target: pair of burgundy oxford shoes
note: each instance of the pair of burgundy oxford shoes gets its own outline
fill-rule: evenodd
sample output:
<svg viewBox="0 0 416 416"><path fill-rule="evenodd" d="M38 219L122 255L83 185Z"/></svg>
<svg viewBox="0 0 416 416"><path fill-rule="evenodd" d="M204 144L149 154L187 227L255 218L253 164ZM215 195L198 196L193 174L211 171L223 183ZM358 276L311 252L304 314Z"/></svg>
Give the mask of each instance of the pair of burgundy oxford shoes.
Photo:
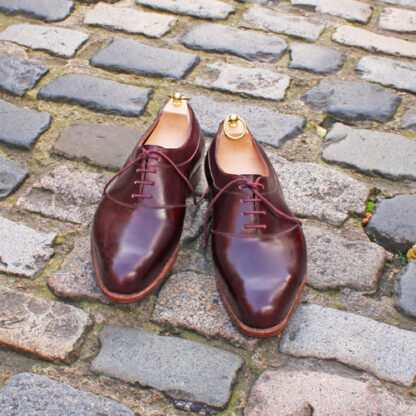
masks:
<svg viewBox="0 0 416 416"><path fill-rule="evenodd" d="M265 337L278 334L285 328L297 304L306 280L306 244L300 221L294 217L285 202L277 176L267 156L247 128L244 121L236 115L229 115L220 126L205 158L205 171L212 199L205 215L205 236L207 237L208 214L212 212L211 240L213 258L217 273L217 286L227 310L236 325L245 333L252 336ZM176 259L185 216L186 198L189 193L196 199L194 190L200 178L205 145L205 140L191 107L180 93L176 93L164 107L132 152L124 166L107 184L94 218L92 233L92 255L97 282L103 293L113 301L130 302L141 299L161 283Z"/></svg>

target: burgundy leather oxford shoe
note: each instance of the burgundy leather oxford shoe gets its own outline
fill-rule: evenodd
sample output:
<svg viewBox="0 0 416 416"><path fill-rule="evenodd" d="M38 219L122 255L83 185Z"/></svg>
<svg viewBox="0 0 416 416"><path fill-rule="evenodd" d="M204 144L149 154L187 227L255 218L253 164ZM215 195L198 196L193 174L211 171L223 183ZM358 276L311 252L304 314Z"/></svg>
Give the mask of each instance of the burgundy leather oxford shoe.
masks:
<svg viewBox="0 0 416 416"><path fill-rule="evenodd" d="M176 93L164 108L134 149L123 168L115 175L105 187L102 198L95 214L92 230L92 256L97 281L100 288L107 297L117 302L132 302L140 299L153 290L163 279L172 266L177 256L184 221L186 195L190 192L195 196L193 188L199 180L204 149L204 139L192 109L181 94Z"/></svg>
<svg viewBox="0 0 416 416"><path fill-rule="evenodd" d="M300 220L294 218L285 202L277 176L272 165L266 155L245 125L244 121L236 115L229 115L222 124L208 151L205 162L205 170L210 190L213 197L207 211L205 224L207 228L208 215L212 210L212 253L217 272L217 285L227 310L235 323L246 334L258 337L265 337L278 334L285 328L297 304L306 281L307 254L305 240Z"/></svg>

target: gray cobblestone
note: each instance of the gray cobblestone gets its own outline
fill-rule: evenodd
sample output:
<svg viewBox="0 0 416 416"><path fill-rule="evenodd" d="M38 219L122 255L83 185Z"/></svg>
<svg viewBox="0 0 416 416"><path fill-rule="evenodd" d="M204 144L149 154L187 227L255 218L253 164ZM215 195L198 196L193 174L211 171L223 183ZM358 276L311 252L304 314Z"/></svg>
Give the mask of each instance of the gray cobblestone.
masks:
<svg viewBox="0 0 416 416"><path fill-rule="evenodd" d="M407 7L411 8L416 9L416 0L379 0L385 3Z"/></svg>
<svg viewBox="0 0 416 416"><path fill-rule="evenodd" d="M114 30L118 30L134 34L143 34L150 37L160 37L166 34L177 21L177 18L161 14L144 12L139 10L127 7L122 7L114 6L102 3L98 3L91 11L87 13L84 19L84 23L90 25L95 25Z"/></svg>
<svg viewBox="0 0 416 416"><path fill-rule="evenodd" d="M416 131L416 106L412 108L408 109L405 113L402 118L402 122L401 127L404 129L411 129L415 131Z"/></svg>
<svg viewBox="0 0 416 416"><path fill-rule="evenodd" d="M30 149L34 145L41 134L49 128L52 116L49 113L36 111L18 107L0 99L0 141L9 145Z"/></svg>
<svg viewBox="0 0 416 416"><path fill-rule="evenodd" d="M325 28L325 25L314 19L306 18L298 15L288 14L257 6L253 6L244 14L242 19L240 22L240 26L249 28L260 29L277 33L280 33L305 39L311 41L317 40Z"/></svg>
<svg viewBox="0 0 416 416"><path fill-rule="evenodd" d="M108 46L100 51L92 57L90 61L92 65L110 70L114 70L142 75L160 77L170 77L176 79L182 79L198 63L200 59L198 55L175 51L167 49L151 47L129 39L118 38L113 40Z"/></svg>
<svg viewBox="0 0 416 416"><path fill-rule="evenodd" d="M266 70L255 68L250 68L233 65L220 62L206 65L195 81L196 84L203 87L216 89L239 94L278 101L283 100L287 89L290 83L290 78L286 75Z"/></svg>
<svg viewBox="0 0 416 416"><path fill-rule="evenodd" d="M15 24L7 27L4 31L0 33L0 40L10 41L36 50L40 50L48 52L54 55L61 56L67 58L73 57L76 52L89 37L86 33L65 28L39 25L21 24Z"/></svg>
<svg viewBox="0 0 416 416"><path fill-rule="evenodd" d="M192 49L200 49L223 53L230 53L249 60L257 60L265 62L276 62L282 57L287 47L285 40L277 36L264 34L251 31L241 30L218 24L200 24L190 28L181 39L181 43Z"/></svg>
<svg viewBox="0 0 416 416"><path fill-rule="evenodd" d="M18 96L24 95L26 91L34 87L41 77L47 73L49 69L45 66L22 58L0 54L0 71L1 75L0 82L0 89Z"/></svg>
<svg viewBox="0 0 416 416"><path fill-rule="evenodd" d="M0 200L5 198L18 188L28 175L28 171L19 163L4 157L0 155Z"/></svg>
<svg viewBox="0 0 416 416"><path fill-rule="evenodd" d="M393 8L385 8L382 12L379 19L379 27L382 29L400 32L416 33L416 12L408 10Z"/></svg>
<svg viewBox="0 0 416 416"><path fill-rule="evenodd" d="M403 313L411 317L416 318L416 263L414 260L406 266L400 273L397 277L394 293L395 305L396 308Z"/></svg>
<svg viewBox="0 0 416 416"><path fill-rule="evenodd" d="M151 88L143 88L131 85L124 84L109 80L86 75L72 74L74 75L66 75L56 79L43 86L37 94L38 98L52 101L77 104L86 107L90 110L113 114L118 114L126 116L136 116L142 113L153 92Z"/></svg>

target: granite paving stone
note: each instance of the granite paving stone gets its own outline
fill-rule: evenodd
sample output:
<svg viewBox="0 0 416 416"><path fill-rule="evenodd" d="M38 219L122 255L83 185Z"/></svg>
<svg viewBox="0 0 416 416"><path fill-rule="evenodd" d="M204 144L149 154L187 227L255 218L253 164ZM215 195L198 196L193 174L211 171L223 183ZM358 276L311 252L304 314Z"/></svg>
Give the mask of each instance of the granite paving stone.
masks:
<svg viewBox="0 0 416 416"><path fill-rule="evenodd" d="M109 398L76 389L66 384L55 381L45 376L32 373L20 373L15 375L8 380L4 389L0 391L0 416L56 416L60 415L71 416L103 416L107 415L122 416L134 416L134 412L125 406Z"/></svg>
<svg viewBox="0 0 416 416"><path fill-rule="evenodd" d="M98 166L115 170L121 169L130 154L141 137L142 133L136 129L104 124L95 124L79 119L63 130L54 146L55 153L62 155L68 158L83 161Z"/></svg>
<svg viewBox="0 0 416 416"><path fill-rule="evenodd" d="M193 198L188 198L186 202L186 214L183 227L183 231L181 237L181 245L191 242L201 235L202 233L205 220L205 212L209 203L205 200L201 201L201 203L197 205L194 204Z"/></svg>
<svg viewBox="0 0 416 416"><path fill-rule="evenodd" d="M332 37L334 41L347 46L355 46L369 51L375 53L383 53L391 55L402 56L412 58L416 58L416 42L413 42L390 36L381 35L361 28L349 25L345 25L337 28Z"/></svg>
<svg viewBox="0 0 416 416"><path fill-rule="evenodd" d="M93 319L84 311L71 305L36 297L4 287L0 287L0 346L9 348L32 355L48 361L70 363L74 361L78 356L87 332L93 324Z"/></svg>
<svg viewBox="0 0 416 416"><path fill-rule="evenodd" d="M78 239L75 243L73 249L70 254L66 257L59 270L50 276L47 283L52 292L59 298L75 301L98 301L104 303L110 303L110 301L103 295L98 286L95 279L95 274L92 262L91 253L91 242L89 237Z"/></svg>
<svg viewBox="0 0 416 416"><path fill-rule="evenodd" d="M91 65L105 69L156 77L170 77L178 80L184 78L200 60L198 55L166 49L151 47L129 39L118 38L113 40L108 46L101 50L90 59Z"/></svg>
<svg viewBox="0 0 416 416"><path fill-rule="evenodd" d="M235 102L225 101L211 97L193 95L190 102L205 135L210 136L215 136L220 123L226 114L236 113L243 117L257 140L264 143L275 147L279 147L289 140L301 134L306 123L305 119L297 116L279 113L263 107Z"/></svg>
<svg viewBox="0 0 416 416"><path fill-rule="evenodd" d="M52 232L46 233L30 228L23 224L11 221L0 216L0 271L5 273L28 277L33 277L39 273L44 267L51 256L53 255L54 251L52 244L56 237L56 233Z"/></svg>
<svg viewBox="0 0 416 416"><path fill-rule="evenodd" d="M344 125L340 123L336 123L325 137L325 142L322 152L322 159L327 162L334 163L352 168L364 173L371 175L378 175L395 180L405 179L406 178L416 180L416 141L396 134L382 132L374 130L361 129L357 129Z"/></svg>
<svg viewBox="0 0 416 416"><path fill-rule="evenodd" d="M416 0L379 0L379 1L390 4L395 5L416 9Z"/></svg>
<svg viewBox="0 0 416 416"><path fill-rule="evenodd" d="M368 382L335 374L308 370L298 370L287 368L282 369L269 369L261 375L252 388L248 402L244 412L244 416L262 416L269 414L284 416L307 416L312 415L316 416L333 415L365 415L370 416L381 415L416 416L416 402L390 392L386 389L380 387L376 388Z"/></svg>
<svg viewBox="0 0 416 416"><path fill-rule="evenodd" d="M340 226L351 214L362 216L365 210L369 191L367 186L343 172L314 163L306 162L291 162L271 154L271 159L281 184L286 201L296 216L315 219L326 222L332 225Z"/></svg>
<svg viewBox="0 0 416 416"><path fill-rule="evenodd" d="M393 8L385 8L381 13L379 20L379 27L382 29L400 32L416 33L416 12L408 10Z"/></svg>
<svg viewBox="0 0 416 416"><path fill-rule="evenodd" d="M343 65L344 59L341 53L332 49L304 43L291 42L290 47L290 54L291 60L288 68L300 69L320 74L329 74L338 71Z"/></svg>
<svg viewBox="0 0 416 416"><path fill-rule="evenodd" d="M278 101L283 100L287 89L290 83L290 78L286 75L259 68L250 68L233 65L220 62L216 62L205 66L202 73L199 74L195 81L196 85L238 94Z"/></svg>
<svg viewBox="0 0 416 416"><path fill-rule="evenodd" d="M0 0L0 11L7 14L20 14L41 19L47 22L50 22L62 20L69 16L74 7L74 3L72 1L62 0L38 0L34 1L30 0Z"/></svg>
<svg viewBox="0 0 416 416"><path fill-rule="evenodd" d="M5 198L11 194L15 190L20 186L29 174L29 172L19 163L2 156L0 156L0 200Z"/></svg>
<svg viewBox="0 0 416 416"><path fill-rule="evenodd" d="M372 56L368 56L361 58L356 67L356 71L365 79L369 81L376 82L389 87L393 87L398 89L416 93L416 65L391 59Z"/></svg>
<svg viewBox="0 0 416 416"><path fill-rule="evenodd" d="M137 329L112 326L107 326L100 333L101 348L99 354L92 362L92 372L112 377L133 384L138 383L144 387L150 387L164 392L175 399L201 402L216 407L224 407L230 398L232 384L243 361L237 354L204 344L171 336L160 336Z"/></svg>
<svg viewBox="0 0 416 416"><path fill-rule="evenodd" d="M367 224L366 231L370 238L378 244L383 246L390 251L395 252L400 252L404 254L416 243L416 194L401 194L389 199L385 199L377 203L369 223Z"/></svg>
<svg viewBox="0 0 416 416"><path fill-rule="evenodd" d="M41 88L37 95L38 98L46 100L80 105L94 111L127 116L138 116L143 112L154 90L148 88L143 88L87 75L73 74L62 76L48 83Z"/></svg>
<svg viewBox="0 0 416 416"><path fill-rule="evenodd" d="M257 345L257 339L243 335L234 325L226 311L215 284L215 276L190 272L176 273L164 284L158 295L152 315L152 320L159 324L177 328L184 328L201 334L208 337L218 337L223 338L237 346L252 349Z"/></svg>
<svg viewBox="0 0 416 416"><path fill-rule="evenodd" d="M31 212L35 212L47 217L53 218L78 224L86 224L90 222L96 209L97 205L101 198L103 188L105 184L111 177L83 170L79 170L63 165L58 165L45 174L34 183L23 196L18 199L17 205L21 208Z"/></svg>
<svg viewBox="0 0 416 416"><path fill-rule="evenodd" d="M416 107L412 107L405 112L402 117L402 121L401 128L404 129L410 129L414 131L416 131Z"/></svg>
<svg viewBox="0 0 416 416"><path fill-rule="evenodd" d="M321 359L335 360L354 368L368 372L381 379L409 387L412 385L416 372L416 333L378 322L360 315L312 304L302 304L297 309L284 333L280 345L280 352L298 357L313 357Z"/></svg>
<svg viewBox="0 0 416 416"><path fill-rule="evenodd" d="M301 97L306 104L315 109L329 114L336 119L341 121L352 122L367 120L372 120L382 122L386 121L392 118L397 108L401 102L401 98L394 92L377 85L360 81L348 81L332 79L325 79L320 81L318 85L308 91Z"/></svg>
<svg viewBox="0 0 416 416"><path fill-rule="evenodd" d="M372 14L372 9L370 5L360 1L352 0L332 1L334 0L291 0L291 5L298 6L311 7L317 12L340 17L352 21L367 24Z"/></svg>
<svg viewBox="0 0 416 416"><path fill-rule="evenodd" d="M140 10L127 7L119 7L110 5L103 3L99 3L90 11L86 15L84 19L84 24L99 26L109 29L121 31L134 34L143 34L149 37L161 37L170 31L171 27L177 22L177 18L157 13L148 13Z"/></svg>
<svg viewBox="0 0 416 416"><path fill-rule="evenodd" d="M0 54L0 89L18 96L24 95L26 91L34 87L41 77L47 73L48 69L46 66L24 59L8 55Z"/></svg>
<svg viewBox="0 0 416 416"><path fill-rule="evenodd" d="M416 262L414 261L408 264L397 276L394 289L394 293L395 307L401 312L406 315L411 317L416 318Z"/></svg>
<svg viewBox="0 0 416 416"><path fill-rule="evenodd" d="M249 60L256 60L266 62L275 62L279 60L285 52L287 45L286 41L278 36L265 34L257 32L242 30L219 24L206 23L193 26L182 36L181 43L192 49L199 49L223 53L230 53Z"/></svg>
<svg viewBox="0 0 416 416"><path fill-rule="evenodd" d="M0 142L13 146L20 147L27 149L32 148L42 133L48 129L52 118L50 114L46 112L40 112L18 107L6 101L0 99Z"/></svg>
<svg viewBox="0 0 416 416"><path fill-rule="evenodd" d="M240 26L248 28L257 29L279 33L305 39L309 41L316 41L319 37L325 28L325 25L316 19L308 18L298 15L279 12L266 8L258 6L253 6L244 14L240 22Z"/></svg>
<svg viewBox="0 0 416 416"><path fill-rule="evenodd" d="M385 250L381 247L374 243L363 241L353 241L341 237L321 227L307 224L303 226L308 248L308 270L307 283L311 286L320 290L337 289L345 287L349 287L359 291L374 291L377 287L378 278L384 267L385 257Z"/></svg>
<svg viewBox="0 0 416 416"><path fill-rule="evenodd" d="M192 16L205 19L218 20L226 19L229 15L229 14L234 12L234 7L222 1L214 0L135 0L138 4L150 7L154 9L168 11L172 13Z"/></svg>
<svg viewBox="0 0 416 416"><path fill-rule="evenodd" d="M66 58L70 58L74 56L77 50L86 42L89 37L86 33L80 31L59 27L25 24L16 24L7 27L4 31L0 33L0 40L9 41L36 50L40 50L48 52L52 54Z"/></svg>

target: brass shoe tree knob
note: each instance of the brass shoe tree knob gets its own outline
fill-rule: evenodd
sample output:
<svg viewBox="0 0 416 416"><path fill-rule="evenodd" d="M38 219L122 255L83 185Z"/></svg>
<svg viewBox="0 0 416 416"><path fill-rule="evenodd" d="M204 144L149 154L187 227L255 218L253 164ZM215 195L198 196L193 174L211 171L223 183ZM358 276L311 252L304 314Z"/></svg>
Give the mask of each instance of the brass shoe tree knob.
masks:
<svg viewBox="0 0 416 416"><path fill-rule="evenodd" d="M225 135L229 138L233 140L237 140L241 138L246 134L247 128L245 121L239 116L237 114L231 113L225 119L223 126L223 130Z"/></svg>
<svg viewBox="0 0 416 416"><path fill-rule="evenodd" d="M177 106L181 106L184 99L185 100L189 100L189 97L184 96L183 94L179 92L175 92L175 93L169 95L169 96L172 100L174 105Z"/></svg>

